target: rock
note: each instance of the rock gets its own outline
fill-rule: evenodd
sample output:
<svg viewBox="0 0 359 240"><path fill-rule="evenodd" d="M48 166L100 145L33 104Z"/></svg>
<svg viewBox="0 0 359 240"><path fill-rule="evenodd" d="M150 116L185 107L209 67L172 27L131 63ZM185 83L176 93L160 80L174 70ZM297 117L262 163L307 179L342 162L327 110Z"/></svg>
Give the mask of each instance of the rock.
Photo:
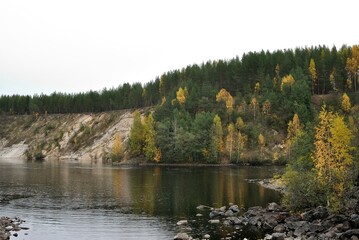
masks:
<svg viewBox="0 0 359 240"><path fill-rule="evenodd" d="M340 239L351 238L353 236L359 237L359 229L351 229L345 232L341 235Z"/></svg>
<svg viewBox="0 0 359 240"><path fill-rule="evenodd" d="M220 222L220 220L218 219L212 219L208 221L210 224L219 224Z"/></svg>
<svg viewBox="0 0 359 240"><path fill-rule="evenodd" d="M327 208L322 206L318 206L313 212L313 215L314 219L324 219L329 216Z"/></svg>
<svg viewBox="0 0 359 240"><path fill-rule="evenodd" d="M233 205L229 207L229 211L230 210L234 213L236 213L240 211L238 205Z"/></svg>
<svg viewBox="0 0 359 240"><path fill-rule="evenodd" d="M356 229L359 228L359 215L357 214L352 214L350 217L350 225L351 227Z"/></svg>
<svg viewBox="0 0 359 240"><path fill-rule="evenodd" d="M202 217L204 215L199 213L195 215L197 216L195 217Z"/></svg>
<svg viewBox="0 0 359 240"><path fill-rule="evenodd" d="M270 239L275 240L284 240L286 236L286 234L284 233L273 233L272 236L272 238Z"/></svg>
<svg viewBox="0 0 359 240"><path fill-rule="evenodd" d="M234 216L234 212L231 210L227 210L224 215L227 217L229 217Z"/></svg>
<svg viewBox="0 0 359 240"><path fill-rule="evenodd" d="M302 220L305 221L313 221L314 219L314 211L312 210L304 212L301 214L301 216Z"/></svg>
<svg viewBox="0 0 359 240"><path fill-rule="evenodd" d="M186 220L181 220L177 222L178 227L179 226L183 225L187 225L188 223L188 221Z"/></svg>
<svg viewBox="0 0 359 240"><path fill-rule="evenodd" d="M283 224L278 224L280 225L275 226L273 230L275 232L280 233L284 233L286 229L285 228Z"/></svg>
<svg viewBox="0 0 359 240"><path fill-rule="evenodd" d="M210 218L214 218L219 217L224 215L224 213L216 210L214 210L210 212L209 216Z"/></svg>
<svg viewBox="0 0 359 240"><path fill-rule="evenodd" d="M5 229L6 231L10 231L14 229L13 228L12 226L6 226Z"/></svg>
<svg viewBox="0 0 359 240"><path fill-rule="evenodd" d="M238 225L242 224L243 220L243 218L231 217L226 219L232 224L230 225Z"/></svg>
<svg viewBox="0 0 359 240"><path fill-rule="evenodd" d="M219 208L219 211L224 212L226 211L226 206L223 206Z"/></svg>
<svg viewBox="0 0 359 240"><path fill-rule="evenodd" d="M332 215L327 218L327 220L328 220L333 223L341 223L347 220L348 220L346 216L341 214L335 214L337 215Z"/></svg>
<svg viewBox="0 0 359 240"><path fill-rule="evenodd" d="M204 237L204 239L209 239L210 237L210 235L209 234L205 234Z"/></svg>
<svg viewBox="0 0 359 240"><path fill-rule="evenodd" d="M313 233L317 233L322 232L326 229L325 228L321 223L313 223L315 224L310 224L309 227L309 231Z"/></svg>
<svg viewBox="0 0 359 240"><path fill-rule="evenodd" d="M176 240L190 240L193 238L191 237L186 233L179 233L173 238Z"/></svg>
<svg viewBox="0 0 359 240"><path fill-rule="evenodd" d="M308 224L308 222L304 221L289 221L285 223L286 228L291 229L289 230L294 230L306 224ZM309 229L309 226L308 227Z"/></svg>
<svg viewBox="0 0 359 240"><path fill-rule="evenodd" d="M267 207L267 211L272 211L270 212L277 211L281 211L282 209L283 208L276 203L274 202L271 203L269 203Z"/></svg>

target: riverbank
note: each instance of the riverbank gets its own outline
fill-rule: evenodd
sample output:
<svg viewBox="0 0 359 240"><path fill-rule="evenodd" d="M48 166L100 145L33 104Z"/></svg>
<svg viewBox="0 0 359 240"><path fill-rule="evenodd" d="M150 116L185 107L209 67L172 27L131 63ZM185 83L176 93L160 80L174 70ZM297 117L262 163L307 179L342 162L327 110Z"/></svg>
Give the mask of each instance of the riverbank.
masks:
<svg viewBox="0 0 359 240"><path fill-rule="evenodd" d="M0 240L9 240L11 236L17 237L18 236L18 232L22 230L29 230L29 228L20 226L21 224L25 222L25 221L18 218L0 217ZM27 233L24 234L27 235Z"/></svg>
<svg viewBox="0 0 359 240"><path fill-rule="evenodd" d="M218 234L226 237L219 238L225 240L244 239L285 240L307 239L314 240L318 239L325 240L333 239L348 240L355 240L359 239L359 209L351 209L350 211L340 214L331 214L327 208L321 206L301 213L292 213L284 207L274 203L269 203L267 207L265 208L259 206L251 207L244 212L236 205L232 204L218 208L214 208L201 205L197 207L197 217L207 219L206 223L215 226L218 231L223 231ZM179 240L200 239L206 239L212 237L205 233L191 237L187 230L191 228L196 221L180 220L177 223L181 230L174 238Z"/></svg>

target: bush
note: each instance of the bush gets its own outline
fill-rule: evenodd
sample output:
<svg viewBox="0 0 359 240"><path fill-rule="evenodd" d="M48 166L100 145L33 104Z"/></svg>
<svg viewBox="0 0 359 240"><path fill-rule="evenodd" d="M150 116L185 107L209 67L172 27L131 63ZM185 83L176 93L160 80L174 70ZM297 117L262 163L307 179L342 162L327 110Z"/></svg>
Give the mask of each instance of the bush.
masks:
<svg viewBox="0 0 359 240"><path fill-rule="evenodd" d="M303 172L299 172L291 169L287 169L283 177L286 187L286 191L282 201L285 206L294 211L298 211L303 210L307 208L315 207L321 205L326 205L325 189L321 188L319 183L317 181L315 173L311 171Z"/></svg>

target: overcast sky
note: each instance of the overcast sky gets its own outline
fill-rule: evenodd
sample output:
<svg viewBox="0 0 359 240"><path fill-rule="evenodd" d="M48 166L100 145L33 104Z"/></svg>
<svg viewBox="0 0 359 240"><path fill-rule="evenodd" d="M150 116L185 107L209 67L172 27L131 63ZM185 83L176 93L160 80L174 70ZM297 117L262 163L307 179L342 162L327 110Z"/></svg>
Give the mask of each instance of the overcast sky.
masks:
<svg viewBox="0 0 359 240"><path fill-rule="evenodd" d="M359 2L355 0L328 1L310 0L223 0L219 1L205 0L101 0L96 1L86 0L0 0L0 95L51 93L55 91L69 93L115 87L126 82L148 82L167 71L181 68L194 63L199 64L208 60L229 59L250 51L271 50L319 45L335 46L340 47L344 44L351 45L359 43Z"/></svg>

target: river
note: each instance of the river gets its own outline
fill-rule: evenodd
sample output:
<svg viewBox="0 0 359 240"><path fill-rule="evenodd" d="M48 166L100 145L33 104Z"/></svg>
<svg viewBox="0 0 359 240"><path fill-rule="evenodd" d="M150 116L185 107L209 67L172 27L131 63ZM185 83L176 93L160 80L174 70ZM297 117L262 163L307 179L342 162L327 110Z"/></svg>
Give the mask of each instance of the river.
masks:
<svg viewBox="0 0 359 240"><path fill-rule="evenodd" d="M195 219L198 211L196 207L201 204L218 207L232 203L245 208L258 205L265 207L267 203L280 200L280 194L272 190L266 189L254 183L249 183L246 179L258 179L271 177L282 169L277 167L164 167L115 167L103 165L88 165L75 162L66 162L54 161L42 163L29 163L18 160L0 160L0 197L5 197L11 200L0 204L0 216L19 217L27 222L21 225L30 228L19 232L19 237L13 239L39 240L46 239L60 240L73 239L172 239L180 230L176 222L183 219ZM215 230L199 221L197 229L188 230L190 234L195 235L206 231L215 237Z"/></svg>

